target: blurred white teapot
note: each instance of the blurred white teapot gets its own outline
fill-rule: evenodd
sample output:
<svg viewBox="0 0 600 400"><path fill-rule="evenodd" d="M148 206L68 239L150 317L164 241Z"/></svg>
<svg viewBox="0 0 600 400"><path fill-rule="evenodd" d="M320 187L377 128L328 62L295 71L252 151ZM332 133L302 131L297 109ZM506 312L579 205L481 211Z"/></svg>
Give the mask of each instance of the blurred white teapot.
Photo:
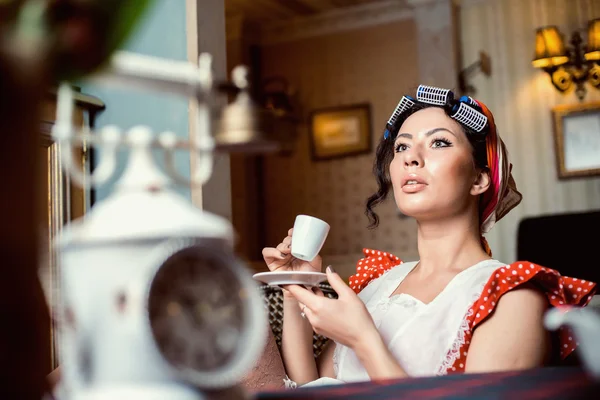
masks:
<svg viewBox="0 0 600 400"><path fill-rule="evenodd" d="M600 312L595 308L599 306L593 303L600 302L600 297L597 295L587 308L572 307L574 308L552 308L546 313L544 322L547 329L552 330L556 330L565 325L571 328L579 343L578 352L584 367L594 379L600 380Z"/></svg>

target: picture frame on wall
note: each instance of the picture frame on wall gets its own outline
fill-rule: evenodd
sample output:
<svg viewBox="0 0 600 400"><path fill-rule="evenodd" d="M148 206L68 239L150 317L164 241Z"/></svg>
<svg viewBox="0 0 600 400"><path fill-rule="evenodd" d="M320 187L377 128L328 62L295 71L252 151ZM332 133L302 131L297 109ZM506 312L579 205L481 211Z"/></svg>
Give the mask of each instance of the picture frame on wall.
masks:
<svg viewBox="0 0 600 400"><path fill-rule="evenodd" d="M553 108L552 111L558 179L567 179L600 176L600 101L570 105L561 105Z"/></svg>
<svg viewBox="0 0 600 400"><path fill-rule="evenodd" d="M316 161L327 160L370 153L372 149L371 106L367 103L355 104L314 110L309 116L309 130L311 153L312 159Z"/></svg>

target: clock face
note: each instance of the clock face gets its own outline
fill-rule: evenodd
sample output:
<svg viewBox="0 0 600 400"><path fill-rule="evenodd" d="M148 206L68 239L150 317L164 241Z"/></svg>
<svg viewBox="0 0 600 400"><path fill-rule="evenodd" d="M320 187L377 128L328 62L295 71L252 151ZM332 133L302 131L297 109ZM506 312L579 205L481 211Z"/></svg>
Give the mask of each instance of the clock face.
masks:
<svg viewBox="0 0 600 400"><path fill-rule="evenodd" d="M247 322L245 310L248 291L243 285L232 267L235 259L217 250L206 247L191 247L175 253L160 267L151 285L148 303L149 321L157 345L164 358L177 369L202 373L214 372L231 364L240 348Z"/></svg>

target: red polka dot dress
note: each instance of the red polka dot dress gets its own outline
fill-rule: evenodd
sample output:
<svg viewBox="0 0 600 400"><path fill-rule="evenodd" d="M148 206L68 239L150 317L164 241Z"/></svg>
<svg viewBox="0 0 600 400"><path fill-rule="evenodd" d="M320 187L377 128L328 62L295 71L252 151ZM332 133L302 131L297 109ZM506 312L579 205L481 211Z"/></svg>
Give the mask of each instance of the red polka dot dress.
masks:
<svg viewBox="0 0 600 400"><path fill-rule="evenodd" d="M596 283L588 281L562 276L556 271L533 263L520 261L509 265L500 264L486 270L479 275L484 289L478 291L472 302L463 303L470 304L464 311L464 319L460 326L461 332L457 332L456 339L447 353L452 357L446 357L445 362L436 373L440 374L447 374L464 372L470 342L474 329L488 317L494 310L499 299L506 293L526 283L534 283L547 297L549 304L554 307L569 306L586 306L592 298L596 290ZM389 253L371 249L363 249L365 257L358 261L356 268L356 274L350 277L349 284L352 289L361 296L362 291L394 268L403 264L399 258ZM568 356L578 345L568 329L559 330L560 349L556 349L562 359Z"/></svg>
<svg viewBox="0 0 600 400"><path fill-rule="evenodd" d="M389 253L376 250L366 249L362 249L365 257L357 262L356 270L356 274L350 277L349 285L357 294L374 279L379 277L392 267L402 264L402 261L397 257Z"/></svg>

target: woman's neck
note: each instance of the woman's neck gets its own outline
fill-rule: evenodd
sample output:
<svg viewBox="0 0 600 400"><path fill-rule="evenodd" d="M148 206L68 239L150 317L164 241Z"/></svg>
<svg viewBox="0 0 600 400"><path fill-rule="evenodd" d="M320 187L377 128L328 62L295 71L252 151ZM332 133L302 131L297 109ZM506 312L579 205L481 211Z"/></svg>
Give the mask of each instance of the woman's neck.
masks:
<svg viewBox="0 0 600 400"><path fill-rule="evenodd" d="M421 273L428 274L443 269L465 269L479 262L490 258L482 248L478 220L465 214L441 220L418 221L418 249L420 261L419 266Z"/></svg>

